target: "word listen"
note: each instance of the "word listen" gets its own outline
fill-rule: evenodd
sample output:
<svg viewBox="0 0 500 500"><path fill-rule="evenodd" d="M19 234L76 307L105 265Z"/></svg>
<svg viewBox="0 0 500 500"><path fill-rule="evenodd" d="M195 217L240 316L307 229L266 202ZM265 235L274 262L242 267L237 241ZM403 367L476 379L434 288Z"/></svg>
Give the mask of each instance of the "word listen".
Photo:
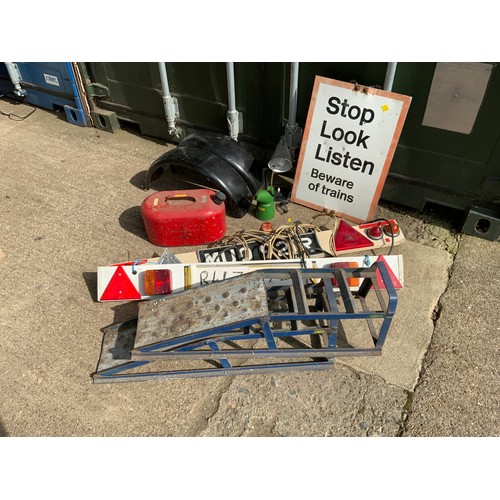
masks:
<svg viewBox="0 0 500 500"><path fill-rule="evenodd" d="M318 143L316 150L315 159L332 164L336 166L342 165L345 168L349 168L354 171L358 171L372 175L375 164L373 162L366 160L361 160L360 158L351 156L350 152L348 150L343 154L339 152L333 152L332 146L329 146L325 153L324 144Z"/></svg>
<svg viewBox="0 0 500 500"><path fill-rule="evenodd" d="M372 176L375 166L373 162L357 157L353 155L343 147L341 151L334 151L334 146L330 145L326 146L328 141L318 143L314 158L317 160L363 173ZM361 108L358 106L349 104L347 98L342 101L337 97L333 96L329 98L326 108L327 113L340 116L352 120L355 124L360 126L371 123L375 117L375 111L369 108ZM330 127L327 120L323 120L319 136L326 139L331 139L336 142L341 142L359 149L363 151L368 149L368 141L371 135L367 135L364 129L356 130L346 130L340 126Z"/></svg>

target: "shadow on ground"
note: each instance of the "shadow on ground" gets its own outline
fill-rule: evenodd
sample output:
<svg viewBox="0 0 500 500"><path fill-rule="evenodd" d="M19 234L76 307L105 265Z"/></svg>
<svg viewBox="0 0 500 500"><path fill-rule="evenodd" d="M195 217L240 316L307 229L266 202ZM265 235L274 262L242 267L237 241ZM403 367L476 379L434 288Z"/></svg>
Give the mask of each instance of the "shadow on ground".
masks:
<svg viewBox="0 0 500 500"><path fill-rule="evenodd" d="M138 317L138 313L139 301L133 301L121 304L112 307L114 314L114 323L119 323L127 321L131 319L135 319Z"/></svg>
<svg viewBox="0 0 500 500"><path fill-rule="evenodd" d="M0 437L8 437L8 435L3 424L1 420L0 421Z"/></svg>
<svg viewBox="0 0 500 500"><path fill-rule="evenodd" d="M83 272L82 275L88 289L89 293L91 297L94 302L97 302L97 273L95 272Z"/></svg>
<svg viewBox="0 0 500 500"><path fill-rule="evenodd" d="M145 241L149 241L146 233L142 217L141 212L140 206L136 206L126 209L119 217L119 223L122 228L131 233L145 240Z"/></svg>
<svg viewBox="0 0 500 500"><path fill-rule="evenodd" d="M135 187L142 190L146 190L145 186L145 182L146 176L147 171L144 170L139 172L132 177L129 182Z"/></svg>

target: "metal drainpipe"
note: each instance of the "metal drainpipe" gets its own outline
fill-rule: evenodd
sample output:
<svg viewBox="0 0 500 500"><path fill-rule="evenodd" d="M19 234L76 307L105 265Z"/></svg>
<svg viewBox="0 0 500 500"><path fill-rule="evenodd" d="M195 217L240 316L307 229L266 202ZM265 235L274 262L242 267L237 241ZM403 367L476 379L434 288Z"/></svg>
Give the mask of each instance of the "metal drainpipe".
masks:
<svg viewBox="0 0 500 500"><path fill-rule="evenodd" d="M388 91L392 91L395 75L397 67L398 62L390 62L387 67L383 89Z"/></svg>
<svg viewBox="0 0 500 500"><path fill-rule="evenodd" d="M291 63L290 76L289 110L288 122L285 128L285 133L287 141L287 144L292 150L297 147L300 143L302 131L297 125L296 118L297 113L298 93L299 63L295 62Z"/></svg>
<svg viewBox="0 0 500 500"><path fill-rule="evenodd" d="M158 64L160 76L162 91L162 95L163 101L167 122L168 128L168 132L170 135L179 136L179 132L175 124L176 112L174 100L170 93L167 73L166 66L166 62L159 62Z"/></svg>
<svg viewBox="0 0 500 500"><path fill-rule="evenodd" d="M237 141L239 132L239 115L236 109L235 87L234 70L234 62L226 62L227 79L228 95L228 104L227 119L228 123L229 131L231 138Z"/></svg>
<svg viewBox="0 0 500 500"><path fill-rule="evenodd" d="M26 96L26 91L20 86L21 77L20 73L16 64L12 62L5 62L6 67L11 81L15 88L14 93L17 96L22 98Z"/></svg>

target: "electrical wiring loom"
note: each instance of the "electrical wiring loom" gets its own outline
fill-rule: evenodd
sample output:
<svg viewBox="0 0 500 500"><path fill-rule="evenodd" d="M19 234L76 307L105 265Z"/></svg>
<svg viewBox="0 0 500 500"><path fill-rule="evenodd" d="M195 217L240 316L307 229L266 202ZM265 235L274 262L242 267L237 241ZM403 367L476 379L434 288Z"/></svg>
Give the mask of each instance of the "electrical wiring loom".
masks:
<svg viewBox="0 0 500 500"><path fill-rule="evenodd" d="M250 260L252 252L250 246L257 244L261 247L264 260L299 259L305 259L309 257L308 250L303 245L299 235L321 231L322 227L312 223L320 216L325 215L333 218L334 222L334 226L336 226L336 219L333 213L322 214L313 217L310 223L305 223L297 222L293 224L280 226L276 229L272 231L267 231L252 229L247 229L240 231L230 236L226 236L220 240L212 244L211 247L238 245L244 249L245 260Z"/></svg>

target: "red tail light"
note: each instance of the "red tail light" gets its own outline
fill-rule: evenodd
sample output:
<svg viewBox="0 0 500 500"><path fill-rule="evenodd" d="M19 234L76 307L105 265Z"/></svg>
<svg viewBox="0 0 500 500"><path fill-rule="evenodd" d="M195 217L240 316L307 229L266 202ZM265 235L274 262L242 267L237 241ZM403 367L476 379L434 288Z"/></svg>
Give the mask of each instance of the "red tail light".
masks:
<svg viewBox="0 0 500 500"><path fill-rule="evenodd" d="M385 224L383 229L385 234L389 236L393 235L394 237L398 236L400 232L399 225L394 221L390 221L389 225Z"/></svg>
<svg viewBox="0 0 500 500"><path fill-rule="evenodd" d="M356 268L361 267L355 262L350 261L352 262L344 262L331 264L330 268ZM360 280L359 278L355 277L348 277L347 282L348 280L348 285L351 287L355 287L359 286ZM338 287L338 283L336 279L332 277L332 282L333 286Z"/></svg>
<svg viewBox="0 0 500 500"><path fill-rule="evenodd" d="M145 271L144 275L145 281L145 293L148 295L155 295L168 294L172 292L172 288L171 271L167 269L168 270L149 270Z"/></svg>

